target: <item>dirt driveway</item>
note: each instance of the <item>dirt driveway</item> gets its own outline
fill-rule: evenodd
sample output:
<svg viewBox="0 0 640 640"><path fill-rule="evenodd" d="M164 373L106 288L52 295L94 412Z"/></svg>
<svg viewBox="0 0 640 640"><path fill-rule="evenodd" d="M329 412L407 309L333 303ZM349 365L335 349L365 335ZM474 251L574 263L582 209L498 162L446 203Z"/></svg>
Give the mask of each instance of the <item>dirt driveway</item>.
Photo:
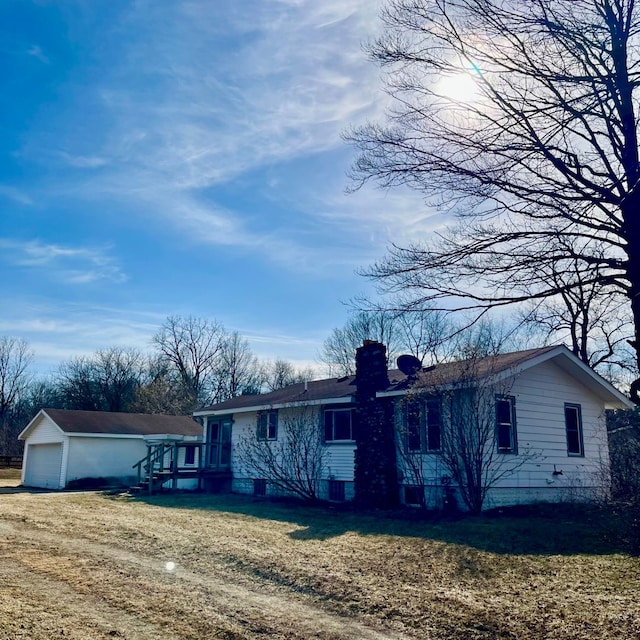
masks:
<svg viewBox="0 0 640 640"><path fill-rule="evenodd" d="M169 509L90 494L7 492L0 499L0 640L27 638L37 640L58 637L77 639L126 638L132 640L227 638L303 638L383 640L407 636L398 629L386 629L374 620L369 623L332 612L314 599L243 566L237 555L216 547L216 539L230 534L242 538L242 517L232 517L217 533L213 515L196 511Z"/></svg>

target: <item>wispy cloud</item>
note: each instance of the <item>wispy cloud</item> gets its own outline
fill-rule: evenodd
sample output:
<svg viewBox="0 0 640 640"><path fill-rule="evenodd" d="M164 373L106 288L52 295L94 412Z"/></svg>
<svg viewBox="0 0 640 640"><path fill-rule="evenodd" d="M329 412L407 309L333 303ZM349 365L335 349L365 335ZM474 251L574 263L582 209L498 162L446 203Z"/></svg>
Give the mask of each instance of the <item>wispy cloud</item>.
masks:
<svg viewBox="0 0 640 640"><path fill-rule="evenodd" d="M368 0L248 0L240 5L196 0L184 3L135 2L119 26L123 39L122 51L89 89L85 99L105 113L107 130L90 144L65 134L65 148L49 152L67 167L82 171L49 187L58 197L118 202L112 209L160 221L193 243L243 247L272 261L301 270L323 272L329 267L354 269L382 253L389 242L412 238L440 224L424 207L419 198L403 190L389 195L368 186L350 197L344 196L348 150L340 135L350 125L379 117L387 104L380 87L378 70L361 50L362 41L377 34L379 3ZM239 191L244 181L246 190L263 189L263 196L272 200L267 225L258 210L253 217L243 208L217 195L230 184ZM329 238L336 250L329 253L318 239ZM333 165L319 176L313 170L322 162Z"/></svg>
<svg viewBox="0 0 640 640"><path fill-rule="evenodd" d="M39 269L53 279L71 284L86 284L95 282L99 280L108 280L118 283L126 281L126 276L117 264L113 257L109 256L104 248L71 247L42 242L38 240L21 241L7 238L0 238L0 248L2 252L2 260L12 266Z"/></svg>
<svg viewBox="0 0 640 640"><path fill-rule="evenodd" d="M31 197L24 192L14 187L6 185L0 185L0 196L7 198L17 203L25 205L29 205L33 204Z"/></svg>
<svg viewBox="0 0 640 640"><path fill-rule="evenodd" d="M50 60L43 52L40 46L34 44L26 51L26 55L34 57L44 64L50 64Z"/></svg>
<svg viewBox="0 0 640 640"><path fill-rule="evenodd" d="M97 350L114 346L126 348L133 347L144 353L152 353L152 338L170 313L159 311L152 312L66 302L22 299L3 300L0 296L0 306L4 309L0 322L0 335L18 336L27 340L36 354L35 369L42 374L55 371L60 362L72 357L90 355ZM255 354L262 359L285 358L300 367L317 366L315 359L323 339L324 335L309 332L307 336L285 334L273 327L238 327L239 332L248 339ZM233 331L237 327L227 327Z"/></svg>
<svg viewBox="0 0 640 640"><path fill-rule="evenodd" d="M108 158L95 155L94 156L80 155L74 155L65 151L57 151L54 155L61 159L68 166L81 169L93 169L101 167L109 163L109 159Z"/></svg>
<svg viewBox="0 0 640 640"><path fill-rule="evenodd" d="M196 0L186 3L135 2L119 27L123 35L123 51L98 78L85 100L102 105L109 127L100 145L90 148L82 138L74 148L73 136L64 136L69 143L58 155L68 167L97 170L54 187L75 196L118 198L129 203L132 212L163 211L161 216L197 242L255 247L282 262L288 254L294 260L314 250L312 237L296 236L294 228L273 216L271 235L251 230L229 206L220 206L213 190L261 170L280 174L286 191L286 163L323 154L341 153L345 146L340 135L347 125L381 114L385 98L379 90L378 72L361 50L361 40L375 32L379 4L370 0L306 0L287 2L280 0L249 0L240 5ZM302 177L310 194L323 186L312 175ZM278 240L287 235L285 252ZM145 79L154 78L152 89Z"/></svg>
<svg viewBox="0 0 640 640"><path fill-rule="evenodd" d="M114 346L138 348L142 352L150 351L151 339L166 316L158 314L68 302L57 300L47 301L41 298L34 300L14 297L10 300L0 299L3 312L0 322L0 335L13 335L26 339L35 353L35 367L40 374L54 371L60 362L75 356L89 355L100 349Z"/></svg>

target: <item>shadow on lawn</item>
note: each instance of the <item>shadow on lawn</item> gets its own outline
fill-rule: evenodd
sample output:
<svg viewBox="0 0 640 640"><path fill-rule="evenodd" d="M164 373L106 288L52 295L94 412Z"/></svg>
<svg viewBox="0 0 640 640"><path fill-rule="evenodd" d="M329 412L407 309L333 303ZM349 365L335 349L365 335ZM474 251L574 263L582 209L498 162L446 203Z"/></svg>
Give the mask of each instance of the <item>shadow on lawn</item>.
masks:
<svg viewBox="0 0 640 640"><path fill-rule="evenodd" d="M335 505L331 504L309 505L293 500L269 500L237 495L203 494L166 494L151 496L138 496L130 500L168 508L195 509L230 513L248 517L290 523L296 527L289 535L294 540L324 540L350 532L365 536L398 536L440 541L474 548L478 550L501 554L534 555L565 555L588 554L604 555L628 552L622 533L623 528L618 516L607 509L590 505L544 504L495 510L477 517L460 514L448 518L436 513L423 513L408 509L391 511L361 511L350 505Z"/></svg>

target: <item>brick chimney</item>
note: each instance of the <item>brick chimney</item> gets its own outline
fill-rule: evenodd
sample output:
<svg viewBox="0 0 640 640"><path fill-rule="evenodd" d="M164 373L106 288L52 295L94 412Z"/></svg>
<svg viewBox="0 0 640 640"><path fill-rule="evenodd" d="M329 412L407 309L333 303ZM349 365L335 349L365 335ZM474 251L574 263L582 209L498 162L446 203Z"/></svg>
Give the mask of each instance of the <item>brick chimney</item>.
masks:
<svg viewBox="0 0 640 640"><path fill-rule="evenodd" d="M398 504L397 470L392 401L386 398L380 399L376 398L376 392L386 389L389 384L386 356L386 347L378 342L366 340L356 352L355 435L356 442L355 463L355 500L366 507L390 508Z"/></svg>

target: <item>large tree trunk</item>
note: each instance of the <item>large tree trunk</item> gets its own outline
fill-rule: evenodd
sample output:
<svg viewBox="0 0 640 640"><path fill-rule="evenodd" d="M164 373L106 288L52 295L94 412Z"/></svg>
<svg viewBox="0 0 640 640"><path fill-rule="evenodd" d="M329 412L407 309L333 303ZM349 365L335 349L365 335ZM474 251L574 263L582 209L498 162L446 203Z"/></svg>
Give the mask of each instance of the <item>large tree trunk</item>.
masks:
<svg viewBox="0 0 640 640"><path fill-rule="evenodd" d="M636 190L627 197L625 205L622 209L624 224L624 236L626 240L627 266L627 277L630 284L628 294L630 299L634 326L634 338L632 345L636 353L636 361L640 372L640 192ZM630 397L636 404L640 404L640 377L631 383L630 392Z"/></svg>

